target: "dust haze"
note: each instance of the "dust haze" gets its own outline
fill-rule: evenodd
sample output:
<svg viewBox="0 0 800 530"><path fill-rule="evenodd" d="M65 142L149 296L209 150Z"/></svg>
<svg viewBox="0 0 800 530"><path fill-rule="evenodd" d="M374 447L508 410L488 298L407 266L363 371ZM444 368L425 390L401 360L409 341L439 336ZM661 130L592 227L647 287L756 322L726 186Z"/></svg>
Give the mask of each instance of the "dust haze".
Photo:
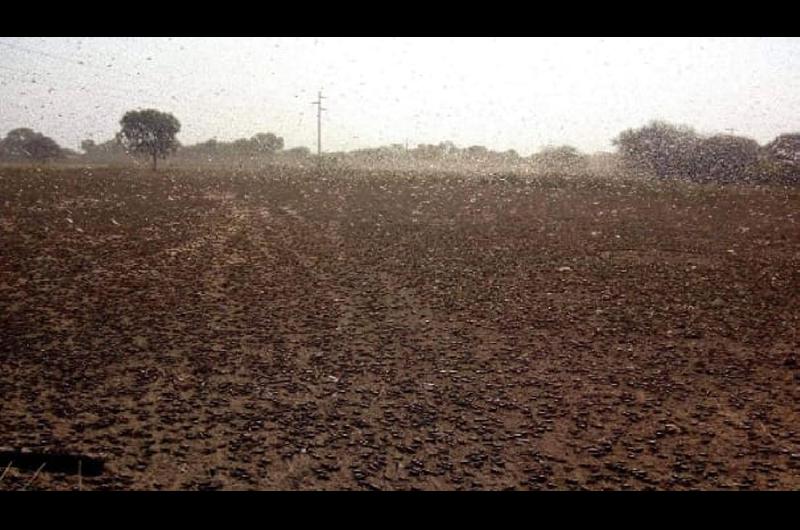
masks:
<svg viewBox="0 0 800 530"><path fill-rule="evenodd" d="M0 490L796 490L800 485L800 393L800 116L800 39L790 38L0 38L0 361Z"/></svg>

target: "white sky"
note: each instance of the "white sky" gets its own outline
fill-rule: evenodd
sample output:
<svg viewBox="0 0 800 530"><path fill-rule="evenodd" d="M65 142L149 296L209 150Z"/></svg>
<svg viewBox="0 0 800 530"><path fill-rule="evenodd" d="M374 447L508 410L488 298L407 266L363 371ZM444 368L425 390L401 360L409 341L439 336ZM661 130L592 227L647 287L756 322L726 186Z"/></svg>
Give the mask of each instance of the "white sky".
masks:
<svg viewBox="0 0 800 530"><path fill-rule="evenodd" d="M515 149L525 156L548 144L571 144L584 151L611 150L610 140L625 128L639 126L656 118L690 125L707 134L731 128L764 144L782 132L800 131L800 40L796 38L188 38L0 38L0 136L15 127L28 126L53 137L63 146L77 148L82 138L111 139L125 110L149 106L173 113L183 123L179 138L185 145L215 137L224 141L270 131L284 137L287 146L316 146L316 114L312 103L319 89L324 90L323 148L331 151L406 142L412 145L450 140L462 147L477 144L498 150Z"/></svg>

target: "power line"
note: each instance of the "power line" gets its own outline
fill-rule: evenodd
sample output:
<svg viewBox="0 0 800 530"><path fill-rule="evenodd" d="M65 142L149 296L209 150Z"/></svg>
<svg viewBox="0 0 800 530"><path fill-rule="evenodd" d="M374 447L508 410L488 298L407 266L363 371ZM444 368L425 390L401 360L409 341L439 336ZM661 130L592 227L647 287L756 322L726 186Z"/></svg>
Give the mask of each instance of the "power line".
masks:
<svg viewBox="0 0 800 530"><path fill-rule="evenodd" d="M133 88L127 89L117 86L104 85L92 79L88 83L75 79L64 78L59 74L49 72L27 71L0 64L0 69L6 70L22 76L31 76L29 80L9 77L0 75L1 77L25 86L36 85L37 88L44 90L44 84L37 81L36 76L46 77L48 84L61 85L58 90L76 90L90 98L111 99L131 102L130 96L134 97L136 103L159 106L163 103L157 103L148 98L159 99L165 97L165 94L155 95L146 91ZM124 71L109 69L110 65L106 67L99 66L83 59L56 54L17 44L0 41L0 46L44 57L53 60L99 70L105 73L120 74L144 82L148 78L137 72L136 76ZM321 120L320 116L322 109L320 103L318 111L318 152L321 152ZM52 86L47 88L47 94L20 94L25 96L38 97L46 97L56 91ZM36 105L24 105L13 101L15 107L28 109ZM149 80L163 85L164 79L155 80L151 76ZM171 100L179 101L178 97L172 95ZM200 110L199 115L211 113ZM92 77L99 78L99 74L94 73ZM320 92L319 96L321 104L322 97ZM45 108L44 103L38 108ZM74 86L61 88L70 84ZM98 91L98 87L105 90ZM149 99L142 99L143 95ZM185 96L180 98L185 101Z"/></svg>
<svg viewBox="0 0 800 530"><path fill-rule="evenodd" d="M322 107L322 99L324 99L320 90L318 93L318 100L311 104L317 106L317 118L318 132L317 136L318 152L318 157L321 157L322 148L321 145L321 115L322 111L327 110Z"/></svg>
<svg viewBox="0 0 800 530"><path fill-rule="evenodd" d="M52 72L26 71L4 65L0 65L0 69L2 69L24 75L32 78L39 76L47 78L49 82L62 83L70 83L76 86L79 85L82 90L87 90L86 85L91 84L92 87L98 87L140 97L143 95L153 98L159 97L145 90L130 90L115 86L99 83L93 80L88 83L83 82L76 79L70 79L60 75L56 76ZM30 82L35 83L35 78ZM54 75L57 79L52 79Z"/></svg>
<svg viewBox="0 0 800 530"><path fill-rule="evenodd" d="M67 89L77 90L86 95L94 96L97 95L105 95L112 96L109 92L102 92L97 90L98 86L106 91L117 92L113 96L132 96L138 99L144 96L151 99L145 102L155 105L158 104L154 101L155 96L146 92L133 91L114 86L99 84L95 82L91 83L91 89L87 87L87 83L82 83L76 80L45 78L46 83L50 85L62 85L62 90ZM4 65L0 65L0 69L8 70L22 76L29 76L30 80L24 82L44 86L36 78L36 76L50 76L50 73L32 72L28 72L8 67ZM54 88L50 86L47 92L55 92ZM12 79L20 82L24 81L20 79ZM6 77L7 80L12 78Z"/></svg>
<svg viewBox="0 0 800 530"><path fill-rule="evenodd" d="M38 55L52 59L68 62L82 66L98 69L109 73L109 66L103 67L98 66L83 60L78 60L60 55L47 52L24 46L22 46L5 42L0 42L0 46L4 46L21 51ZM113 71L113 73L118 73L134 78L137 77L125 71Z"/></svg>
<svg viewBox="0 0 800 530"><path fill-rule="evenodd" d="M50 95L55 92L62 91L74 91L90 98L100 98L98 99L109 98L129 102L131 101L130 93L121 90L122 93L113 93L91 90L84 86L75 86L62 86L57 90L51 86L46 88L47 94ZM31 80L27 80L0 74L0 78L18 83L24 87L29 89L32 85L45 91L45 84L37 82L35 79ZM139 99L138 102L154 105L159 105L155 102L148 99ZM43 94L22 94L25 95L45 95ZM106 90L116 90L110 87ZM136 98L141 97L141 95L135 95ZM25 76L31 74L21 74ZM48 85L53 83L47 82Z"/></svg>
<svg viewBox="0 0 800 530"><path fill-rule="evenodd" d="M4 46L28 53L37 55L60 61L98 70L106 73L119 74L124 75L132 79L143 80L147 77L138 72L136 76L128 72L119 70L110 70L110 65L103 67L82 59L77 59L47 52L24 46L4 42L0 42L0 46ZM151 77L148 79L159 84L163 84L163 79L156 80ZM147 94L151 97L157 97L153 94Z"/></svg>
<svg viewBox="0 0 800 530"><path fill-rule="evenodd" d="M70 57L63 55L44 51L28 46L24 46L19 44L0 41L0 45L9 48L63 62L94 69L105 73L120 74L139 81L149 81L163 88L164 82L163 78L156 79L151 76L146 76L138 72L134 75L122 70L111 70L109 65L103 67L77 56ZM132 95L140 101L143 95L156 100L160 100L166 96L163 92L157 94L144 90L136 89L126 90L118 86L101 85L98 81L91 80L92 87L99 86L107 89ZM172 83L180 82L181 90L171 94L168 102L190 102L196 98L186 94L185 87L182 83L182 78L177 78L168 75L168 81ZM6 66L0 66L8 70L22 72ZM38 75L56 75L48 71L46 74L38 73ZM157 106L161 104L151 101L147 103ZM98 74L94 73L94 78L99 78ZM214 96L219 95L215 92Z"/></svg>
<svg viewBox="0 0 800 530"><path fill-rule="evenodd" d="M0 78L16 83L21 91L17 96L23 97L5 97L0 100L0 108L9 106L23 111L27 117L26 120L30 120L37 116L39 124L50 123L53 114L57 114L58 118L69 120L73 123L87 123L99 115L108 114L108 110L103 110L103 107L121 108L131 105L131 98L115 94L99 92L88 93L85 87L76 88L72 87L55 89L42 83L34 83L14 77L10 77L0 71ZM71 105L72 110L60 110L54 107L52 92L66 91L79 94L84 105L80 105L83 109L75 108L75 104ZM76 97L67 95L70 99ZM4 116L7 120L10 115ZM47 114L51 118L46 118ZM147 103L143 101L139 103Z"/></svg>
<svg viewBox="0 0 800 530"><path fill-rule="evenodd" d="M156 106L161 104L141 97L143 95L109 86L109 90L116 90L122 93L116 93L87 88L81 82L69 87L62 86L66 84L64 80L57 80L53 83L31 82L27 77L37 74L0 65L0 68L14 72L15 78L0 72L0 79L5 79L19 85L21 89L30 89L17 95L29 97L31 102L28 106L4 97L0 105L9 103L18 108L32 110L45 108L53 103L41 104L41 98L51 98L54 92L69 91L83 95L87 104L91 104L93 100L100 100L111 105L121 101L130 104L148 104ZM206 108L200 108L193 111L194 116L206 117L218 114ZM47 86L51 84L59 87L57 90ZM134 100L128 94L134 95ZM95 109L100 108L96 104Z"/></svg>

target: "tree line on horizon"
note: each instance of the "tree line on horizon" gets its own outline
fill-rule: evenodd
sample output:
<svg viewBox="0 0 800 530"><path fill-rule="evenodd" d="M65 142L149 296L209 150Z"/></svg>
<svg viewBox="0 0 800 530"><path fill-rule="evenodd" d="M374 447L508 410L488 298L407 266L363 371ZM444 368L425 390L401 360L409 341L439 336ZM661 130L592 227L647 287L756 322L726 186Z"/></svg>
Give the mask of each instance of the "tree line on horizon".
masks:
<svg viewBox="0 0 800 530"><path fill-rule="evenodd" d="M510 166L528 165L547 172L577 174L588 172L592 157L614 157L619 169L660 179L686 179L695 181L740 182L779 180L800 183L800 133L781 134L763 147L751 138L730 134L701 135L689 126L654 120L644 126L623 131L612 142L617 152L588 155L569 145L545 147L528 157L522 157L515 150L495 151L479 145L460 148L450 141L433 144L420 144L413 148L400 144L325 154L330 157L369 164L396 163L408 160L459 164L494 164ZM226 142L212 139L184 147L176 138L181 126L175 116L152 109L128 111L120 121L120 130L114 138L101 143L88 139L81 142L82 153L61 147L51 138L29 128L15 128L0 140L0 162L45 162L61 159L98 163L118 161L135 155L151 159L154 170L158 160L177 154L182 158L226 162L247 159L268 159L278 154L285 158L300 160L312 158L312 152L306 147L285 148L283 138L270 132Z"/></svg>
<svg viewBox="0 0 800 530"><path fill-rule="evenodd" d="M622 162L630 170L650 175L660 179L687 179L695 181L738 182L777 180L800 182L800 133L781 134L763 147L751 138L730 134L701 135L691 127L655 120L642 128L624 130L613 141Z"/></svg>

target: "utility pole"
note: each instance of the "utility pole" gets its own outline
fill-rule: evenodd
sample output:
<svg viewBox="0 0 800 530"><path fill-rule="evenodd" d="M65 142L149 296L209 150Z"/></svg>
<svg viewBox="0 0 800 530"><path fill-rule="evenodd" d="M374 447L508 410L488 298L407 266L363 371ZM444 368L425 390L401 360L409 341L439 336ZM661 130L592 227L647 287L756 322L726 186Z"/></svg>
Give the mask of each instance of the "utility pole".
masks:
<svg viewBox="0 0 800 530"><path fill-rule="evenodd" d="M327 110L322 107L322 99L324 99L320 90L318 93L318 100L311 104L317 106L318 130L317 138L318 156L321 160L321 154L322 150L321 145L321 114L323 110Z"/></svg>

